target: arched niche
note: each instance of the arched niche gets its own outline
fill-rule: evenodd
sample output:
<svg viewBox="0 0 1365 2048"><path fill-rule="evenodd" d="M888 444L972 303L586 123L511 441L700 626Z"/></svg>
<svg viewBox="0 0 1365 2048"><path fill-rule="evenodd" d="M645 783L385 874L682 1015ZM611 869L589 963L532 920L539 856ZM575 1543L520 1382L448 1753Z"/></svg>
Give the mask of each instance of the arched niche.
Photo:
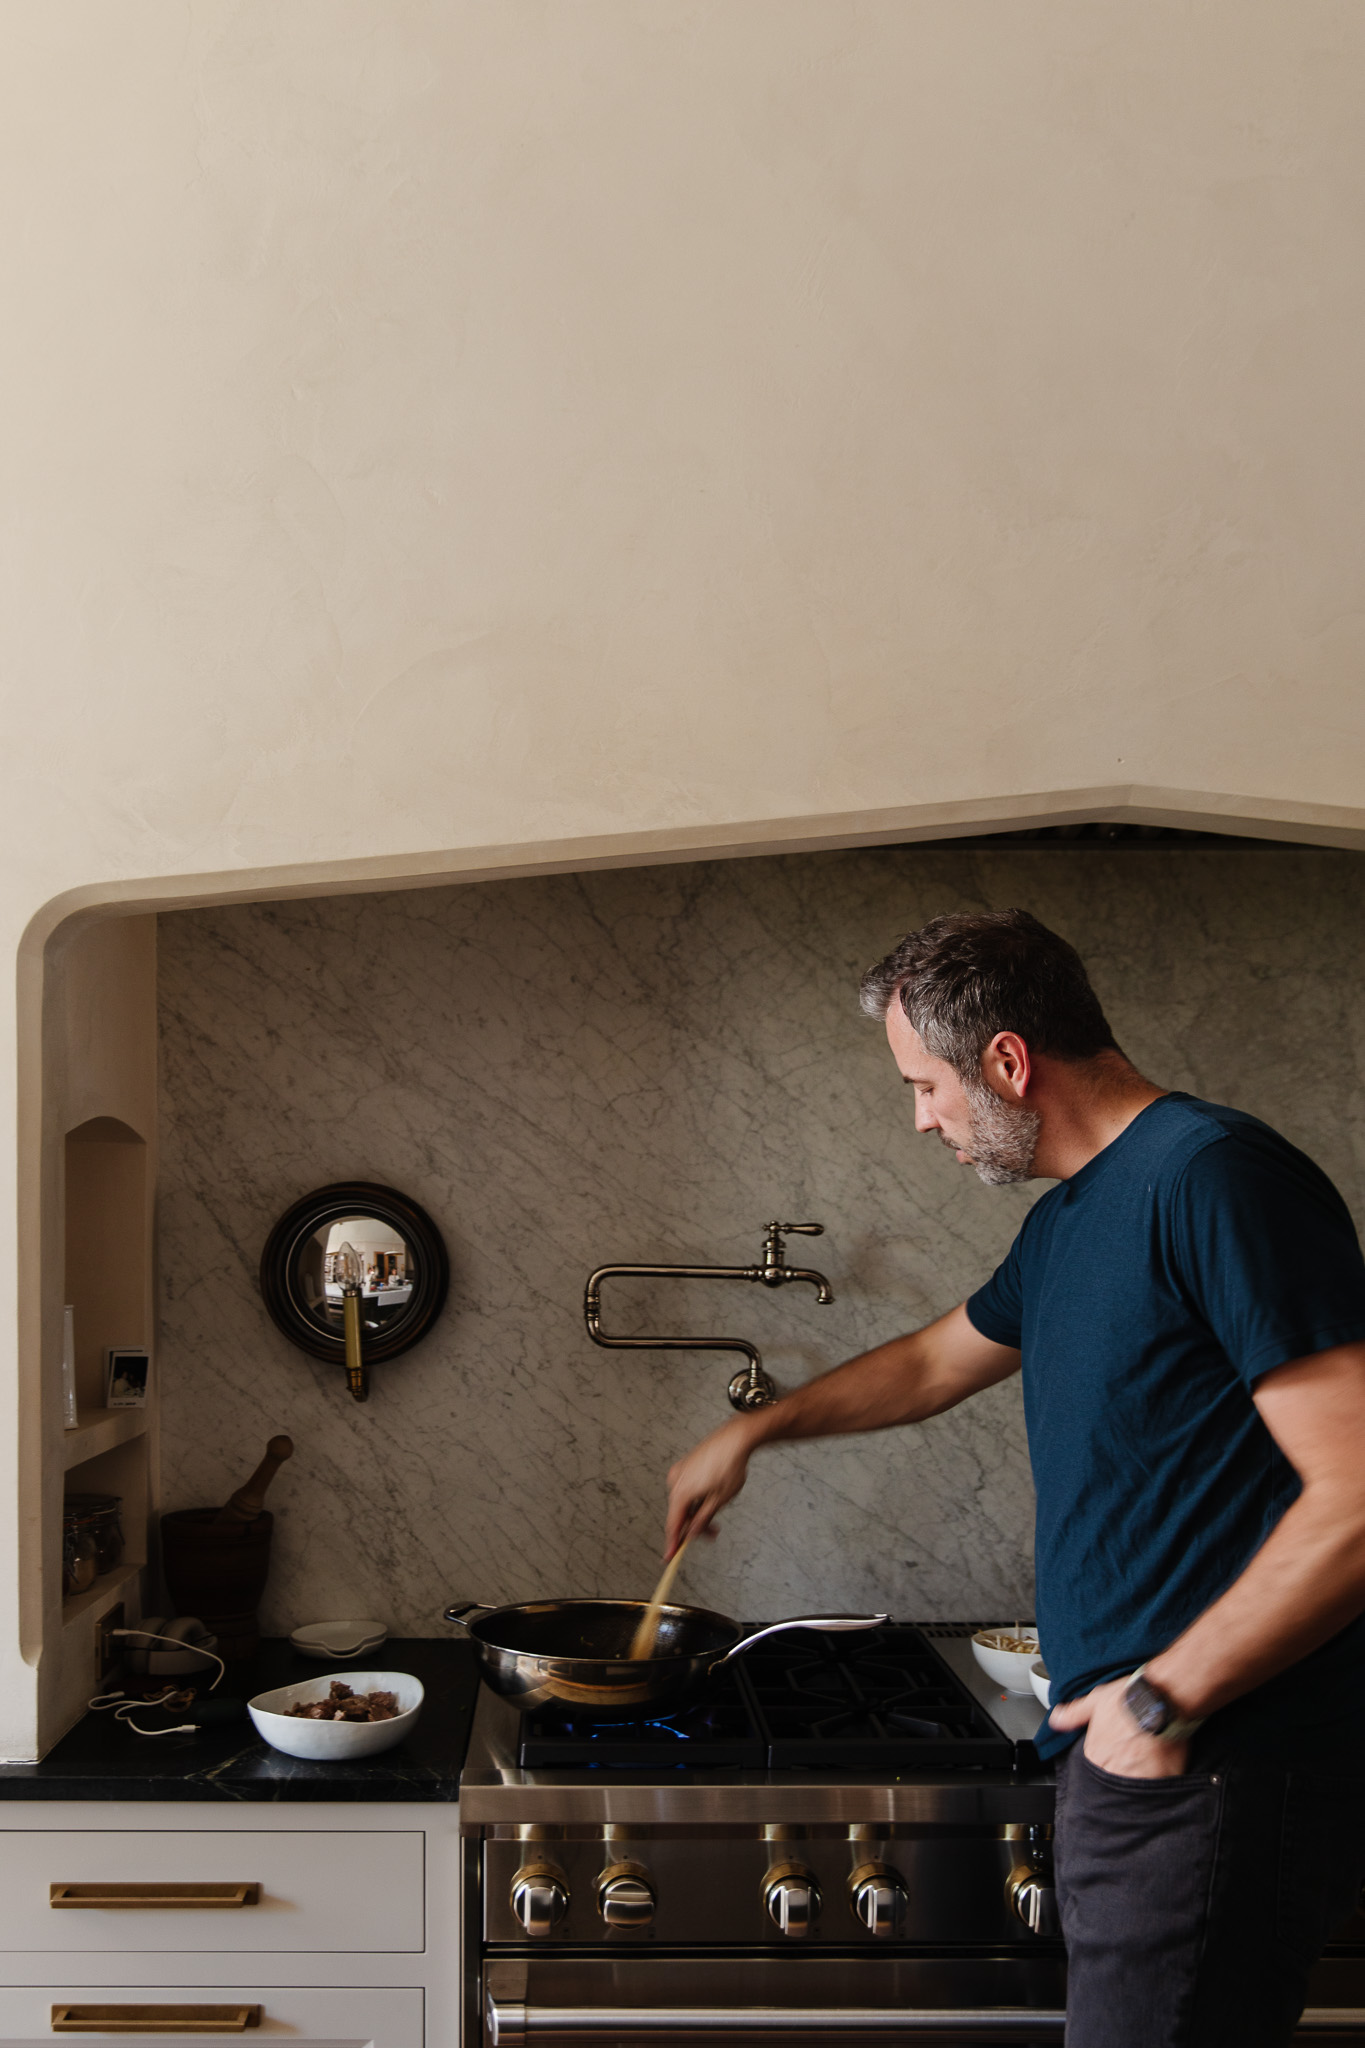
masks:
<svg viewBox="0 0 1365 2048"><path fill-rule="evenodd" d="M65 1299L74 1309L77 1402L83 1413L104 1407L104 1354L109 1346L146 1344L149 1338L147 1144L140 1134L119 1119L101 1115L70 1129L65 1138Z"/></svg>

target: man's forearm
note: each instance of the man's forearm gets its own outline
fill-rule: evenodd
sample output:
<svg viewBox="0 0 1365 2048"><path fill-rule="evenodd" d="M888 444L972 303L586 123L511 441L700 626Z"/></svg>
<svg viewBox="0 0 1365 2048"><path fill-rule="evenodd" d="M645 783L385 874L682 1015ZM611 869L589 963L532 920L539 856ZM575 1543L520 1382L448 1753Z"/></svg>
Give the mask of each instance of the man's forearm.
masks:
<svg viewBox="0 0 1365 2048"><path fill-rule="evenodd" d="M1018 1370L1020 1354L980 1336L960 1306L918 1333L890 1341L815 1380L770 1407L737 1416L694 1447L670 1472L665 1554L673 1555L679 1543L706 1528L718 1512L742 1489L750 1455L764 1443L886 1428L926 1419Z"/></svg>
<svg viewBox="0 0 1365 2048"><path fill-rule="evenodd" d="M1308 1487L1288 1509L1267 1540L1229 1590L1145 1669L1153 1684L1170 1697L1184 1716L1202 1719L1307 1655L1365 1610L1365 1510L1357 1488L1346 1494L1331 1486Z"/></svg>
<svg viewBox="0 0 1365 2048"><path fill-rule="evenodd" d="M996 1354L987 1360L974 1355L969 1366L961 1357L965 1312L958 1308L919 1331L893 1339L812 1380L769 1407L754 1411L745 1418L752 1448L764 1443L872 1431L922 1421L951 1407L978 1389L1010 1374L1018 1356L978 1339L972 1350Z"/></svg>

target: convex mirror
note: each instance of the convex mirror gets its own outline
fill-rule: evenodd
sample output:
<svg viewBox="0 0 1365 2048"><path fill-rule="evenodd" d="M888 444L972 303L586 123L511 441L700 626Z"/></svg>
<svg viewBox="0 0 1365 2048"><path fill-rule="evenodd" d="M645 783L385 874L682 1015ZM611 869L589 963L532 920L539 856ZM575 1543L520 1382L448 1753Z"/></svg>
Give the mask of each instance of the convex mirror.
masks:
<svg viewBox="0 0 1365 2048"><path fill-rule="evenodd" d="M270 1315L285 1336L311 1356L346 1367L353 1397L367 1399L369 1367L400 1356L426 1336L444 1304L449 1280L448 1257L438 1229L423 1209L396 1190L358 1181L327 1186L297 1201L276 1223L263 1250L260 1275L263 1298Z"/></svg>

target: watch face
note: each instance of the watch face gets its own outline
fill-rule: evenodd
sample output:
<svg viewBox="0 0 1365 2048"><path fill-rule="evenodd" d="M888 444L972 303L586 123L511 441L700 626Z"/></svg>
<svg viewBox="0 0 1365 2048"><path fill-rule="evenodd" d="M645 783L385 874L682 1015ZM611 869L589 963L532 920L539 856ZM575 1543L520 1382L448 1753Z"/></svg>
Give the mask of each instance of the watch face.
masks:
<svg viewBox="0 0 1365 2048"><path fill-rule="evenodd" d="M1139 1678L1132 1681L1125 1694L1125 1702L1141 1730L1145 1733L1155 1736L1162 1733L1171 1719L1170 1704L1144 1680Z"/></svg>

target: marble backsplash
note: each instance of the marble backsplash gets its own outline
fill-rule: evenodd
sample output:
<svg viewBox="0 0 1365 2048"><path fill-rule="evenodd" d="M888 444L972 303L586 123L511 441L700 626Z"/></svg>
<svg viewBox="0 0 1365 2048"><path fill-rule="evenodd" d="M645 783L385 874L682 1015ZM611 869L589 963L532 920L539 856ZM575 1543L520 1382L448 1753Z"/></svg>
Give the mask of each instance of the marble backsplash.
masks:
<svg viewBox="0 0 1365 2048"><path fill-rule="evenodd" d="M1153 1078L1253 1110L1314 1154L1365 1216L1365 1027L1359 995L1362 907L1358 856L1295 850L923 851L911 848L755 859L179 913L161 919L160 1334L165 1503L174 1507L222 1500L282 1428L298 1449L275 1485L276 1555L263 1621L273 1631L344 1613L381 1615L399 1633L438 1633L449 1600L647 1592L656 1572L665 1468L726 1415L724 1355L604 1352L586 1338L580 1304L587 1271L608 1259L751 1261L769 1217L821 1220L828 1234L789 1249L830 1276L837 1302L719 1283L614 1284L606 1314L623 1327L747 1335L786 1386L949 1307L991 1272L1037 1190L987 1190L934 1140L920 1138L879 1029L856 1008L857 974L910 927L944 910L1024 903L1080 947L1124 1047ZM686 1563L681 1596L744 1617L876 1604L902 1616L1020 1618L1030 1609L1031 1489L1018 1388L1009 1384L917 1429L766 1452L712 1544ZM447 1238L453 1275L448 1309L424 1345L376 1374L367 1406L275 1332L255 1280L262 1242L279 1212L310 1187L352 1177L392 1183L426 1206Z"/></svg>

